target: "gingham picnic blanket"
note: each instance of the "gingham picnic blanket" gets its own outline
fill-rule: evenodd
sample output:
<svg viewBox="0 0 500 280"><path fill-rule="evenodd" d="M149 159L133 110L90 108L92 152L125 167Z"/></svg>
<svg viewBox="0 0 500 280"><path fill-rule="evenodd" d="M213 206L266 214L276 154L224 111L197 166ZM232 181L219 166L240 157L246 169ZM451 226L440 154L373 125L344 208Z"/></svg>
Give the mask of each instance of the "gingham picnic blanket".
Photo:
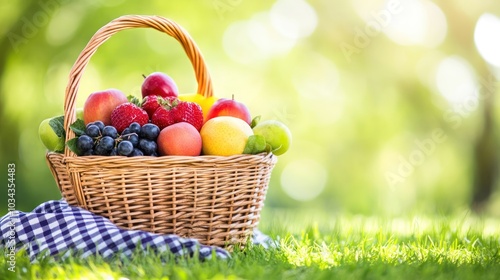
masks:
<svg viewBox="0 0 500 280"><path fill-rule="evenodd" d="M171 234L167 235L155 234L139 230L128 230L117 227L108 219L90 212L81 208L68 205L65 200L54 200L43 203L30 212L12 211L0 219L0 231L1 235L0 248L4 247L6 252L10 251L15 247L16 252L22 248L26 249L32 262L36 260L39 255L55 255L62 254L63 258L74 252L79 252L81 257L85 257L97 254L105 258L110 257L118 253L129 257L136 249L146 250L148 248L160 253L168 250L177 256L193 256L198 253L199 258L203 260L211 258L213 253L220 259L230 258L230 254L225 250L219 247L202 245L195 239L184 238ZM260 244L266 247L271 244L271 239L259 231L254 229L253 244Z"/></svg>

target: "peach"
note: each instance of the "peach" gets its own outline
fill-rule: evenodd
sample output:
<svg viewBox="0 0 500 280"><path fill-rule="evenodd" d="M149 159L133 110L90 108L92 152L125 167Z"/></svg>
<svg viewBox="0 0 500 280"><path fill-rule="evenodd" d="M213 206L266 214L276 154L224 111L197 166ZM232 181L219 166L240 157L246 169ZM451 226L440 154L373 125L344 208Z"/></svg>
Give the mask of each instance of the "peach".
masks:
<svg viewBox="0 0 500 280"><path fill-rule="evenodd" d="M161 130L157 139L158 151L160 155L197 156L201 154L202 146L202 139L200 134L194 126L186 122L179 122L166 127Z"/></svg>
<svg viewBox="0 0 500 280"><path fill-rule="evenodd" d="M111 113L117 106L122 104L128 102L127 96L124 93L117 89L109 89L101 91L95 92L89 95L86 100L83 109L83 119L85 124L96 121L102 121L106 125L111 125Z"/></svg>

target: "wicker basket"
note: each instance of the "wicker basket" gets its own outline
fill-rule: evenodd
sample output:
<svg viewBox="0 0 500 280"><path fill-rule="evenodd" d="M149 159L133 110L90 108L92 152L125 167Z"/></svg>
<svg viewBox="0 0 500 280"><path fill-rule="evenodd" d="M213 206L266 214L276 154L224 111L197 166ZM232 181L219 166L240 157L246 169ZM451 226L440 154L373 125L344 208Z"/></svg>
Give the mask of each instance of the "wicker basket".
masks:
<svg viewBox="0 0 500 280"><path fill-rule="evenodd" d="M258 223L272 170L277 160L273 154L222 156L206 156L188 157L178 156L146 157L92 156L78 157L66 147L64 154L47 152L46 159L51 171L63 196L70 204L84 208L94 213L108 218L117 225L124 228L142 230L164 234L176 234L181 236L195 238L208 245L229 246L245 243ZM152 28L165 33L176 39L184 49L193 66L198 85L198 92L207 97L212 96L212 83L202 56L195 43L184 29L170 20L157 16L123 16L110 22L97 31L80 54L71 70L68 85L65 92L64 115L65 119L66 141L76 136L68 126L76 120L75 103L80 79L91 57L100 45L118 31L134 28Z"/></svg>

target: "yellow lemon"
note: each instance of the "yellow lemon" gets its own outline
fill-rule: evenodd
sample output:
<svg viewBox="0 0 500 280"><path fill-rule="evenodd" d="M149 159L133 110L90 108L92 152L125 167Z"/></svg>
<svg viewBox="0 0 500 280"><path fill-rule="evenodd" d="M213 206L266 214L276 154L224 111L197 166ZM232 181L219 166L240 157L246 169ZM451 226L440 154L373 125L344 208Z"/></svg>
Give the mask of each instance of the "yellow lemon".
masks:
<svg viewBox="0 0 500 280"><path fill-rule="evenodd" d="M242 154L248 140L249 136L253 135L253 132L250 126L244 121L238 118L227 116L219 116L221 117L216 117L209 120L205 123L200 132L202 139L202 153L206 155L210 155L227 156L231 155Z"/></svg>
<svg viewBox="0 0 500 280"><path fill-rule="evenodd" d="M213 96L206 98L203 95L195 93L196 94L181 94L177 97L182 101L194 102L201 106L205 120L208 112L212 106L219 98L214 96Z"/></svg>

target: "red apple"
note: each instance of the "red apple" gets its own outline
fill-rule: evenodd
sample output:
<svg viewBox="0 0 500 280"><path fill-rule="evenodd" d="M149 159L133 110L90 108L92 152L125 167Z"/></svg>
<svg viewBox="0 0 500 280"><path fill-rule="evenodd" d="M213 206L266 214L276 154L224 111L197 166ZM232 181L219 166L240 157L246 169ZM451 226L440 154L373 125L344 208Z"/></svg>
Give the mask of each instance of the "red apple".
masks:
<svg viewBox="0 0 500 280"><path fill-rule="evenodd" d="M207 114L206 121L213 118L220 116L230 116L234 117L239 118L246 122L250 125L251 123L251 116L249 111L245 104L238 102L234 100L234 94L232 99L221 98L214 103L211 107Z"/></svg>
<svg viewBox="0 0 500 280"><path fill-rule="evenodd" d="M178 97L178 89L176 84L174 80L169 76L161 72L155 72L144 78L144 79L141 89L143 98L149 95L155 95L160 96L165 98L168 97Z"/></svg>
<svg viewBox="0 0 500 280"><path fill-rule="evenodd" d="M128 102L126 95L118 89L106 89L108 90L98 91L90 94L86 100L84 104L83 111L83 119L85 124L99 120L103 122L106 126L111 124L111 112L119 105Z"/></svg>
<svg viewBox="0 0 500 280"><path fill-rule="evenodd" d="M202 139L198 130L192 125L186 122L179 122L166 127L161 130L157 140L159 154L163 156L167 155L188 156L198 156L201 154L202 146Z"/></svg>

